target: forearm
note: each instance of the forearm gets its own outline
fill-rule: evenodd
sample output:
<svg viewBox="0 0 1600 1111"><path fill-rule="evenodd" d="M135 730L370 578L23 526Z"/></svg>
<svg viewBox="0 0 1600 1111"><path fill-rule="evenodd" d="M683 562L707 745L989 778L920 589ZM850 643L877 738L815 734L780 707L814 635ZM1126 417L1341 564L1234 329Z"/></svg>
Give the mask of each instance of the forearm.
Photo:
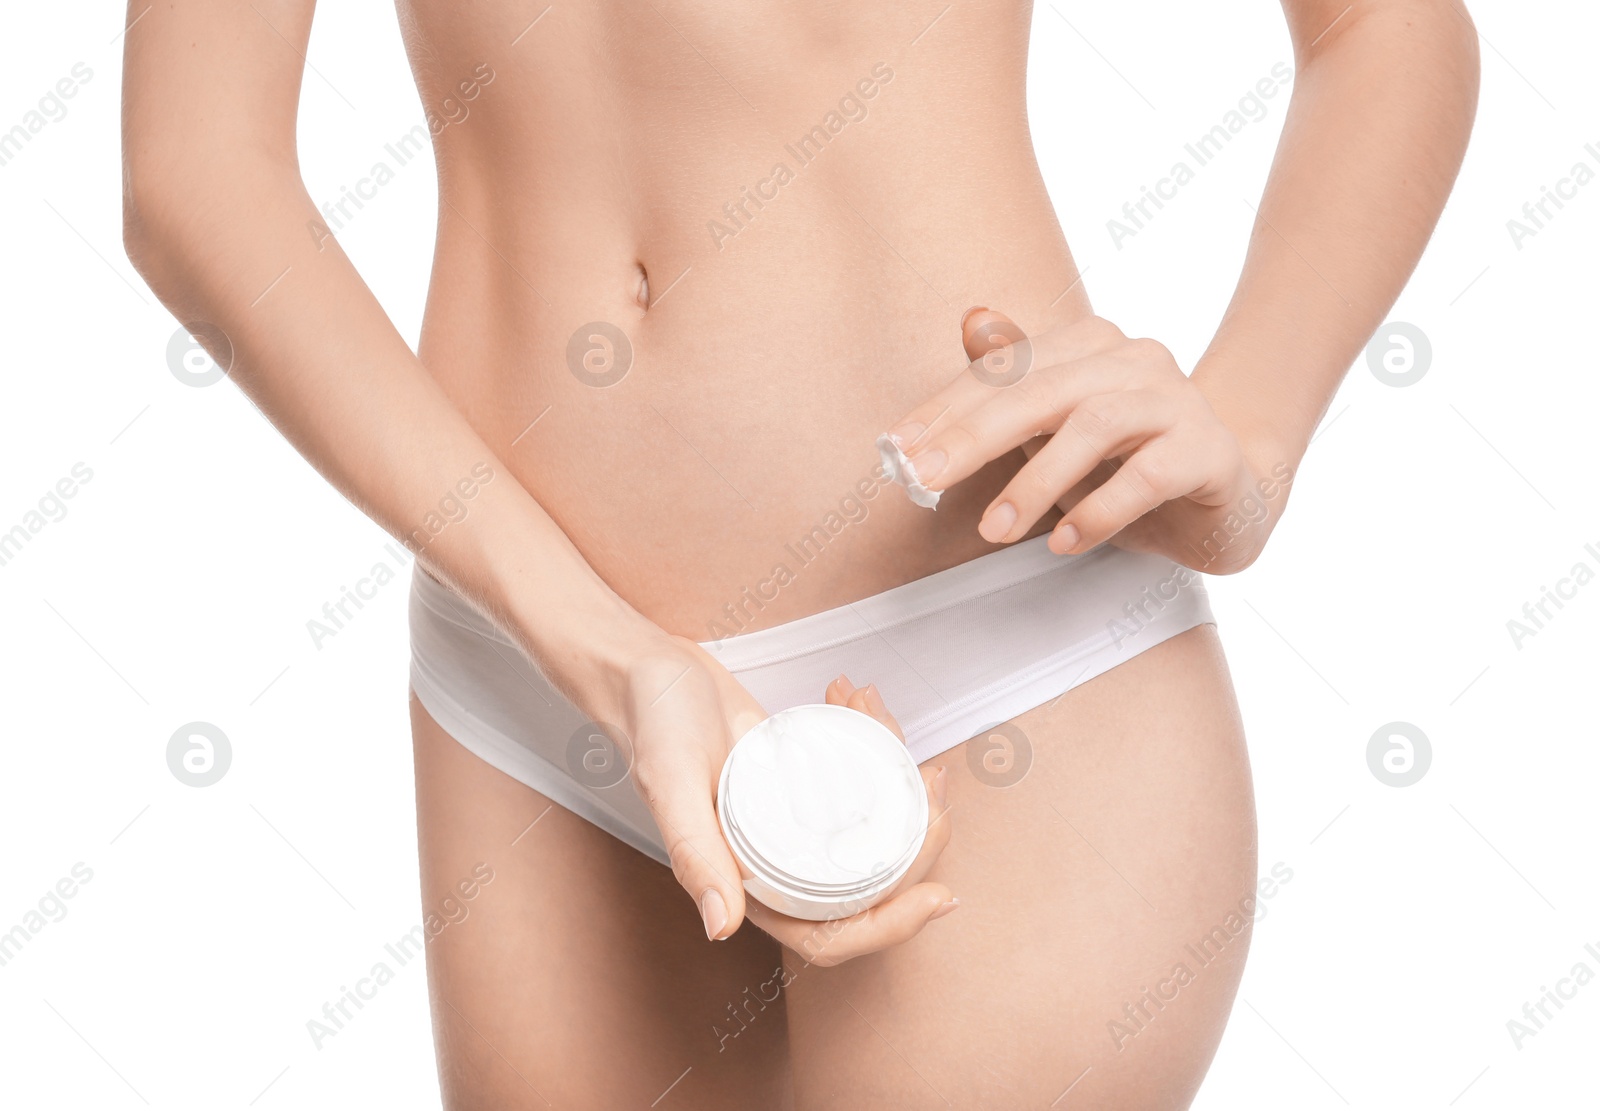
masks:
<svg viewBox="0 0 1600 1111"><path fill-rule="evenodd" d="M130 194L127 237L130 253L156 293L181 321L208 320L223 331L231 345L231 377L314 467L349 499L415 553L424 566L487 612L577 704L598 714L614 703L630 656L662 635L611 591L499 458L511 445L490 445L479 436L410 350L335 241L315 238L307 228L317 214L292 164L258 155L230 161L226 173L198 179L174 166Z"/></svg>
<svg viewBox="0 0 1600 1111"><path fill-rule="evenodd" d="M1478 71L1475 33L1463 11L1445 2L1387 3L1369 1L1355 5L1317 42L1309 10L1290 11L1302 46L1294 94L1235 295L1209 348L1195 369L1193 379L1262 468L1297 464L1345 373L1399 295L1429 238L1459 169L1476 105Z"/></svg>

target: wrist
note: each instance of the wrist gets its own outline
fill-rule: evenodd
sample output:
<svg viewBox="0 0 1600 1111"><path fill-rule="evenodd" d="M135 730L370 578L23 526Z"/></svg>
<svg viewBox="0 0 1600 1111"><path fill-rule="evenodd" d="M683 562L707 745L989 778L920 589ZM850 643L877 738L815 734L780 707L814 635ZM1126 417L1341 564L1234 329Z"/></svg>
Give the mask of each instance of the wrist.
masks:
<svg viewBox="0 0 1600 1111"><path fill-rule="evenodd" d="M1266 535L1284 512L1306 446L1295 434L1266 420L1258 408L1247 406L1229 409L1226 392L1219 397L1210 390L1205 382L1194 381L1214 413L1235 438L1247 488L1240 490L1238 510L1253 521L1256 514L1268 525L1257 546L1264 545Z"/></svg>
<svg viewBox="0 0 1600 1111"><path fill-rule="evenodd" d="M545 586L512 601L510 621L520 646L555 688L594 721L621 727L629 713L630 693L636 669L645 661L673 651L670 636L597 581L596 589L579 596L557 597Z"/></svg>
<svg viewBox="0 0 1600 1111"><path fill-rule="evenodd" d="M1280 412L1265 412L1262 407L1238 396L1224 384L1198 372L1191 379L1205 398L1216 416L1232 432L1251 471L1259 478L1275 475L1286 485L1298 471L1301 460L1309 444L1309 438L1300 427L1301 422Z"/></svg>
<svg viewBox="0 0 1600 1111"><path fill-rule="evenodd" d="M449 526L432 529L425 545L412 548L426 568L482 611L538 669L547 681L593 721L620 726L630 706L628 693L640 661L663 658L675 650L670 637L621 598L591 567L571 540L515 479L491 483L492 470L479 489L470 510L452 517Z"/></svg>
<svg viewBox="0 0 1600 1111"><path fill-rule="evenodd" d="M1301 350L1255 336L1241 326L1225 324L1193 368L1191 380L1210 404L1215 414L1232 430L1254 465L1269 471L1281 463L1296 471L1331 399L1331 390L1325 394L1316 387L1324 362L1313 350Z"/></svg>
<svg viewBox="0 0 1600 1111"><path fill-rule="evenodd" d="M1290 438L1259 429L1240 429L1230 424L1239 443L1241 453L1249 470L1256 480L1257 492L1268 501L1274 501L1292 485L1297 476L1304 449L1302 445Z"/></svg>

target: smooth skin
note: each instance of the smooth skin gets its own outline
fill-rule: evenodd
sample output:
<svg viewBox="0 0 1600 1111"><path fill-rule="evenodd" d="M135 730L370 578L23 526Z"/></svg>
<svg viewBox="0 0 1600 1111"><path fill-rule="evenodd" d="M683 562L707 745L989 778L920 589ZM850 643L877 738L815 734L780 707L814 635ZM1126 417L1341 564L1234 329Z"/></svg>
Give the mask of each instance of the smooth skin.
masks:
<svg viewBox="0 0 1600 1111"><path fill-rule="evenodd" d="M449 927L429 947L429 975L447 1108L650 1107L716 1111L749 1109L1047 1108L1077 1081L1060 1108L1156 1109L1188 1106L1217 1047L1246 957L1249 915L1239 905L1257 892L1255 818L1244 738L1215 630L1207 625L1170 639L1014 722L1035 745L1021 782L1004 788L961 745L923 767L943 766L950 836L931 876L960 893L961 907L905 943L829 967L804 959L828 944L827 929L786 951L767 935L747 929L709 946L691 905L666 870L485 764L450 738L413 699L424 902L435 903L482 861L496 870L466 921ZM1139 1019L1138 1032L1118 1038L1109 1024L1136 1029L1126 1010L1185 961L1195 976L1153 1020ZM1201 942L1235 915L1247 925L1203 968L1184 947Z"/></svg>
<svg viewBox="0 0 1600 1111"><path fill-rule="evenodd" d="M449 1107L588 1105L766 1106L887 1107L987 1098L989 1106L1045 1106L1088 1068L1060 1105L1181 1107L1190 1099L1227 1017L1241 944L1111 1058L1107 1024L1196 928L1208 928L1254 888L1248 773L1224 663L1208 628L1177 636L1022 719L1037 763L1014 788L982 787L958 748L943 756L952 831L943 855L885 911L857 921L780 993L783 1017L736 1038L749 1060L720 1070L684 1050L711 1003L767 966L787 928L749 909L712 807L715 771L753 711L696 642L789 621L915 580L1034 534L1071 549L1105 538L1225 572L1250 564L1271 528L1198 558L1230 498L1300 460L1334 389L1414 268L1459 167L1476 101L1476 37L1464 11L1450 0L1283 0L1297 59L1293 96L1237 290L1211 345L1186 379L1161 347L1096 320L1033 156L1024 101L1030 8L1022 4L584 4L402 2L399 13L440 171L440 221L423 335L413 354L338 243L385 218L306 191L294 144L312 0L176 0L130 7L124 75L124 237L133 263L179 320L211 322L212 354L304 456L435 575L485 612L587 715L622 727L634 742L634 775L670 848L672 876L557 808L513 847L541 803L415 719L425 902L483 861L506 859L486 903L430 947L441 1074ZM923 419L950 464L937 514L878 490L780 592L760 591L785 553L854 495L875 463L872 440L955 388L963 427ZM1013 399L963 386L996 354L969 306L1002 312L1043 356ZM568 359L602 321L628 335L631 360L603 387ZM435 527L442 503L483 466L493 475L446 528ZM1274 522L1288 497L1282 483L1267 498Z"/></svg>

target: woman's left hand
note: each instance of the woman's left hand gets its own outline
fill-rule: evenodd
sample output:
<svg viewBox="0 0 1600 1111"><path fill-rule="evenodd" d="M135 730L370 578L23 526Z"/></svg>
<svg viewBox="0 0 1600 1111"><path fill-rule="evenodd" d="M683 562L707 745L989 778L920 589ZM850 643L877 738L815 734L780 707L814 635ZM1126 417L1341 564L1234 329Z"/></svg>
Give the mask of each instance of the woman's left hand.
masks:
<svg viewBox="0 0 1600 1111"><path fill-rule="evenodd" d="M1289 460L1253 460L1166 348L1152 339L1130 339L1107 320L1093 316L1030 338L999 312L975 308L963 321L963 342L972 363L960 378L910 413L891 431L925 486L941 492L1018 446L1031 457L989 506L978 525L982 537L996 544L1021 539L1054 504L1064 511L1048 542L1052 552L1079 553L1106 541L1124 549L1158 553L1193 569L1227 574L1248 567L1259 554L1285 501L1293 470Z"/></svg>

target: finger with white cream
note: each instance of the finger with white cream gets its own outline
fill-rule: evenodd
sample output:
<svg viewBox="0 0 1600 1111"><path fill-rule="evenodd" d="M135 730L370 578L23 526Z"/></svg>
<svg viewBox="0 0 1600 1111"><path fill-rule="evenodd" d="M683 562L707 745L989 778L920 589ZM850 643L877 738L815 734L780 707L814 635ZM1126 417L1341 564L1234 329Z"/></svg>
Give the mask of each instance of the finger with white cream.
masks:
<svg viewBox="0 0 1600 1111"><path fill-rule="evenodd" d="M925 508L936 509L941 493L926 486L919 477L914 465L904 451L906 445L897 435L886 433L879 436L876 443L883 468L895 483L905 488L908 496L914 503Z"/></svg>

